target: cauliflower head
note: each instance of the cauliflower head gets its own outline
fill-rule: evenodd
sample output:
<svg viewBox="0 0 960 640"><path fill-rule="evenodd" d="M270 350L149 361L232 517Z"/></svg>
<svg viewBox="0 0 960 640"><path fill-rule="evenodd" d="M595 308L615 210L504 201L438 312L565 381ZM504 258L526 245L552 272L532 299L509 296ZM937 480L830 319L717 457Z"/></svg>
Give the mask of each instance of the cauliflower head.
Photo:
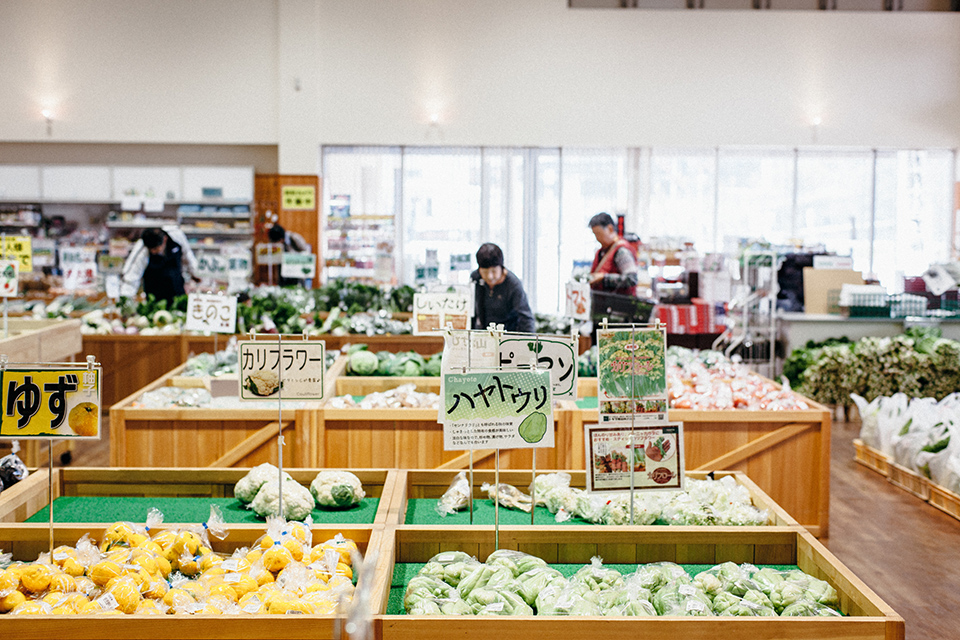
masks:
<svg viewBox="0 0 960 640"><path fill-rule="evenodd" d="M279 472L277 467L269 463L264 463L254 468L235 485L234 493L236 498L242 502L249 503L253 501L261 487L270 480L277 480ZM290 478L289 474L284 471L284 478Z"/></svg>
<svg viewBox="0 0 960 640"><path fill-rule="evenodd" d="M345 471L320 471L310 486L310 492L319 506L326 508L346 508L360 503L365 496L360 480L352 473Z"/></svg>
<svg viewBox="0 0 960 640"><path fill-rule="evenodd" d="M309 490L304 487L290 477L286 477L283 482L282 493L282 499L283 515L285 519L302 521L312 512L314 505L314 500ZM263 517L277 515L280 498L280 482L275 478L268 481L262 485L251 504L253 511Z"/></svg>

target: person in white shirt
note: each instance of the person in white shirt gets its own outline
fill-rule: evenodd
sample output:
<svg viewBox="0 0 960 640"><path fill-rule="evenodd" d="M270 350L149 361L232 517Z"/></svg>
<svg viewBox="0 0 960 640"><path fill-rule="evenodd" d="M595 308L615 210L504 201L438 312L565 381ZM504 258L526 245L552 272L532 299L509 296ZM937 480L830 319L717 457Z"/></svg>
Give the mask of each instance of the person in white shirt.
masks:
<svg viewBox="0 0 960 640"><path fill-rule="evenodd" d="M125 262L121 277L121 296L130 298L135 297L141 285L146 295L153 295L156 300L166 300L171 304L174 298L185 294L185 283L189 280L199 281L195 274L198 267L198 262L190 247L185 235L176 225L167 225L161 228L146 229L139 240L134 244Z"/></svg>

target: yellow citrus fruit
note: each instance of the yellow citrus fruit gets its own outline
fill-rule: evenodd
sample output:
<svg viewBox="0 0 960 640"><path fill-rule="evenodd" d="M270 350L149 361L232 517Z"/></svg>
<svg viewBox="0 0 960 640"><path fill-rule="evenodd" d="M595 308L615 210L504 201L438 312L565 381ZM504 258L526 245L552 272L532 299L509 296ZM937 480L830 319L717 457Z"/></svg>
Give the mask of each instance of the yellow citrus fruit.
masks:
<svg viewBox="0 0 960 640"><path fill-rule="evenodd" d="M11 615L44 615L50 613L50 607L39 601L26 601L17 606L11 613Z"/></svg>
<svg viewBox="0 0 960 640"><path fill-rule="evenodd" d="M0 613L5 613L11 611L26 601L26 597L21 591L13 591L0 599Z"/></svg>
<svg viewBox="0 0 960 640"><path fill-rule="evenodd" d="M78 610L68 605L62 605L53 608L50 615L76 615Z"/></svg>
<svg viewBox="0 0 960 640"><path fill-rule="evenodd" d="M236 593L230 584L221 582L210 587L209 596L210 598L217 596L222 597L234 603L237 603L238 598Z"/></svg>
<svg viewBox="0 0 960 640"><path fill-rule="evenodd" d="M290 550L283 546L275 545L264 553L262 559L264 568L271 572L275 573L280 571L293 561L293 558Z"/></svg>
<svg viewBox="0 0 960 640"><path fill-rule="evenodd" d="M161 599L166 595L169 590L169 585L164 579L158 579L147 583L142 589L143 596L146 598L157 599Z"/></svg>
<svg viewBox="0 0 960 640"><path fill-rule="evenodd" d="M91 580L96 584L100 586L104 586L113 579L119 576L123 573L123 569L117 562L106 560L97 563L91 566L88 574Z"/></svg>
<svg viewBox="0 0 960 640"><path fill-rule="evenodd" d="M125 613L131 614L135 612L138 605L141 599L141 595L138 584L130 577L122 577L114 581L108 592L114 596L118 604L118 608Z"/></svg>
<svg viewBox="0 0 960 640"><path fill-rule="evenodd" d="M33 564L26 568L21 574L20 579L22 586L31 593L39 594L47 590L50 585L52 576L52 572L48 566L40 564Z"/></svg>
<svg viewBox="0 0 960 640"><path fill-rule="evenodd" d="M279 614L286 614L292 611L297 611L306 614L313 614L314 610L312 604L299 598L285 599L278 598L271 601L267 609L267 613L276 615Z"/></svg>
<svg viewBox="0 0 960 640"><path fill-rule="evenodd" d="M74 577L66 573L57 573L51 577L49 584L49 588L51 592L69 593L77 591L77 584Z"/></svg>
<svg viewBox="0 0 960 640"><path fill-rule="evenodd" d="M68 415L68 424L73 431L79 436L96 436L98 432L99 413L99 409L96 404L88 402L83 402L71 409Z"/></svg>
<svg viewBox="0 0 960 640"><path fill-rule="evenodd" d="M85 571L84 567L80 564L78 560L74 558L67 558L63 563L62 568L65 573L75 578L83 575Z"/></svg>
<svg viewBox="0 0 960 640"><path fill-rule="evenodd" d="M78 614L83 615L90 615L101 612L101 608L97 602L93 601L89 601L82 604L77 607Z"/></svg>
<svg viewBox="0 0 960 640"><path fill-rule="evenodd" d="M183 606L197 602L193 595L180 588L172 588L163 596L163 602L169 607Z"/></svg>
<svg viewBox="0 0 960 640"><path fill-rule="evenodd" d="M283 543L283 545L291 554L294 561L300 562L303 558L304 554L303 543L295 538L291 537L286 537Z"/></svg>
<svg viewBox="0 0 960 640"><path fill-rule="evenodd" d="M19 574L12 571L8 571L0 570L0 592L17 589L19 586L20 581Z"/></svg>
<svg viewBox="0 0 960 640"><path fill-rule="evenodd" d="M155 600L151 600L143 600L137 605L136 614L139 615L162 615L162 612L157 605Z"/></svg>

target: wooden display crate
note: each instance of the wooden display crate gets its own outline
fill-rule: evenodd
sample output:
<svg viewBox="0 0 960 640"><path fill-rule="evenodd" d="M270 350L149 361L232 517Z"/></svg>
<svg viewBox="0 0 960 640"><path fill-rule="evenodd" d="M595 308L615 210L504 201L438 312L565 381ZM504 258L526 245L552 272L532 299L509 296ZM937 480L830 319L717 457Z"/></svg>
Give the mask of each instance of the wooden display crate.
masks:
<svg viewBox="0 0 960 640"><path fill-rule="evenodd" d="M101 386L102 406L109 407L153 382L185 361L182 351L182 340L180 335L163 335L151 336L129 335L89 335L83 335L83 353L97 356L97 361L102 364L102 377Z"/></svg>
<svg viewBox="0 0 960 640"><path fill-rule="evenodd" d="M329 640L342 637L337 630L343 623L342 616L329 615L241 616L220 616L211 619L205 616L79 616L5 616L0 616L5 637L32 640L55 638L74 639L115 638L148 638L152 640L211 639L239 639L288 640L292 638L307 638ZM13 553L14 560L32 561L49 547L49 532L47 525L16 524L0 526L0 548ZM353 526L341 528L312 527L314 540L322 541L332 538L339 532L356 542L361 553L382 550L384 530L380 527ZM251 545L265 533L265 527L254 525L231 525L226 540L211 540L214 551L229 554L238 548ZM75 544L85 533L96 539L102 537L106 527L94 525L54 525L54 545ZM370 605L373 611L381 611L385 605L380 599L383 590L379 584L375 584Z"/></svg>
<svg viewBox="0 0 960 640"><path fill-rule="evenodd" d="M182 364L110 408L110 450L112 466L141 467L213 467L252 466L277 460L278 411L274 408L258 408L258 403L250 403L246 409L181 408L146 409L130 406L143 393L166 385L183 370ZM284 456L291 467L320 467L310 455L315 449L316 424L319 414L319 403L308 403L299 409L284 409L280 415L286 443Z"/></svg>
<svg viewBox="0 0 960 640"><path fill-rule="evenodd" d="M500 527L500 547L532 553L551 563L589 564L593 556L600 556L605 562L629 564L668 561L684 564L713 564L729 561L754 564L795 565L807 573L830 583L838 592L844 617L818 618L741 617L637 618L609 617L502 617L381 615L377 620L378 636L384 640L410 640L435 637L475 637L525 640L532 637L561 637L567 640L592 640L598 637L643 638L647 640L674 640L681 638L832 640L903 640L904 621L885 603L809 533L801 529L749 528L695 529L664 528L660 530L625 528L600 529L586 526L544 528ZM494 549L494 527L480 526L452 532L449 527L398 527L385 529L384 550L378 568L384 590L379 599L386 603L396 563L422 563L441 551L460 550L484 560Z"/></svg>
<svg viewBox="0 0 960 640"><path fill-rule="evenodd" d="M829 508L830 448L831 413L826 407L807 400L808 410L774 411L717 410L713 411L669 410L669 419L684 422L686 466L690 471L739 470L745 472L760 488L817 537L828 534ZM584 469L584 423L597 423L597 408L581 408L572 401L560 402L557 442L558 451L563 452L557 468Z"/></svg>
<svg viewBox="0 0 960 640"><path fill-rule="evenodd" d="M929 479L916 472L890 461L888 468L888 481L898 487L925 501L929 499L930 495L930 484Z"/></svg>
<svg viewBox="0 0 960 640"><path fill-rule="evenodd" d="M953 492L930 481L929 486L929 504L959 520L960 520L960 495ZM391 518L388 514L388 522Z"/></svg>
<svg viewBox="0 0 960 640"><path fill-rule="evenodd" d="M439 394L441 378L429 376L409 377L361 376L347 376L343 375L335 380L335 396L343 395L364 396L377 392L387 391L406 384L414 384L417 392Z"/></svg>
<svg viewBox="0 0 960 640"><path fill-rule="evenodd" d="M245 468L204 468L182 469L147 468L121 469L99 468L56 468L53 473L53 499L64 496L169 497L232 497L235 485L250 470ZM0 493L0 522L23 522L49 505L49 478L46 470L40 469L7 491ZM380 501L372 524L386 524L400 472L380 469L351 470L360 480L367 497L378 497ZM308 488L320 469L284 469L302 485Z"/></svg>
<svg viewBox="0 0 960 640"><path fill-rule="evenodd" d="M879 473L885 477L889 476L889 460L887 456L880 451L873 448L867 445L860 439L854 439L855 455L856 461L870 469Z"/></svg>
<svg viewBox="0 0 960 640"><path fill-rule="evenodd" d="M457 472L438 470L402 470L397 472L397 480L387 524L404 525L405 523L409 499L439 499L447 489ZM798 523L768 496L742 472L715 472L715 479L730 475L749 491L753 504L759 509L767 511L769 515L769 526L798 527ZM526 492L532 480L532 471L507 470L500 473L500 482L513 485ZM488 470L477 470L474 474L473 494L475 499L489 497L481 492L480 488L483 482L494 484L495 472ZM586 472L573 470L569 471L572 487L584 489L586 484ZM708 476L706 472L692 472L687 474L687 478L704 479ZM551 473L538 470L536 474Z"/></svg>

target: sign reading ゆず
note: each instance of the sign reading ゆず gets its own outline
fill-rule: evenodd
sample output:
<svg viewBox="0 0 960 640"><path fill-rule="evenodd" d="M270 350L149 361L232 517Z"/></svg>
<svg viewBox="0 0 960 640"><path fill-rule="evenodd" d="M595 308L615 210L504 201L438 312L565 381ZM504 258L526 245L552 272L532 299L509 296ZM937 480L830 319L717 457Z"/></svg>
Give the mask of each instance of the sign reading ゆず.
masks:
<svg viewBox="0 0 960 640"><path fill-rule="evenodd" d="M240 372L240 400L261 400L281 398L291 400L322 400L325 369L325 341L304 340L299 336L291 335L288 341L279 342L268 339L262 340L240 341L238 345Z"/></svg>
<svg viewBox="0 0 960 640"><path fill-rule="evenodd" d="M83 438L94 439L100 437L100 368L54 368L46 369L36 366L32 368L8 367L0 371L0 401L4 410L0 424L0 438Z"/></svg>
<svg viewBox="0 0 960 640"><path fill-rule="evenodd" d="M503 448L549 448L554 446L554 437L550 373L530 370L487 373L448 374L443 379L444 450L461 450Z"/></svg>
<svg viewBox="0 0 960 640"><path fill-rule="evenodd" d="M19 271L22 273L32 272L33 257L32 246L32 240L30 236L3 236L2 257L19 260Z"/></svg>
<svg viewBox="0 0 960 640"><path fill-rule="evenodd" d="M237 300L236 296L227 296L216 294L199 294L191 293L188 297L187 311L185 329L192 331L209 331L219 333L233 334L236 330L236 320Z"/></svg>

